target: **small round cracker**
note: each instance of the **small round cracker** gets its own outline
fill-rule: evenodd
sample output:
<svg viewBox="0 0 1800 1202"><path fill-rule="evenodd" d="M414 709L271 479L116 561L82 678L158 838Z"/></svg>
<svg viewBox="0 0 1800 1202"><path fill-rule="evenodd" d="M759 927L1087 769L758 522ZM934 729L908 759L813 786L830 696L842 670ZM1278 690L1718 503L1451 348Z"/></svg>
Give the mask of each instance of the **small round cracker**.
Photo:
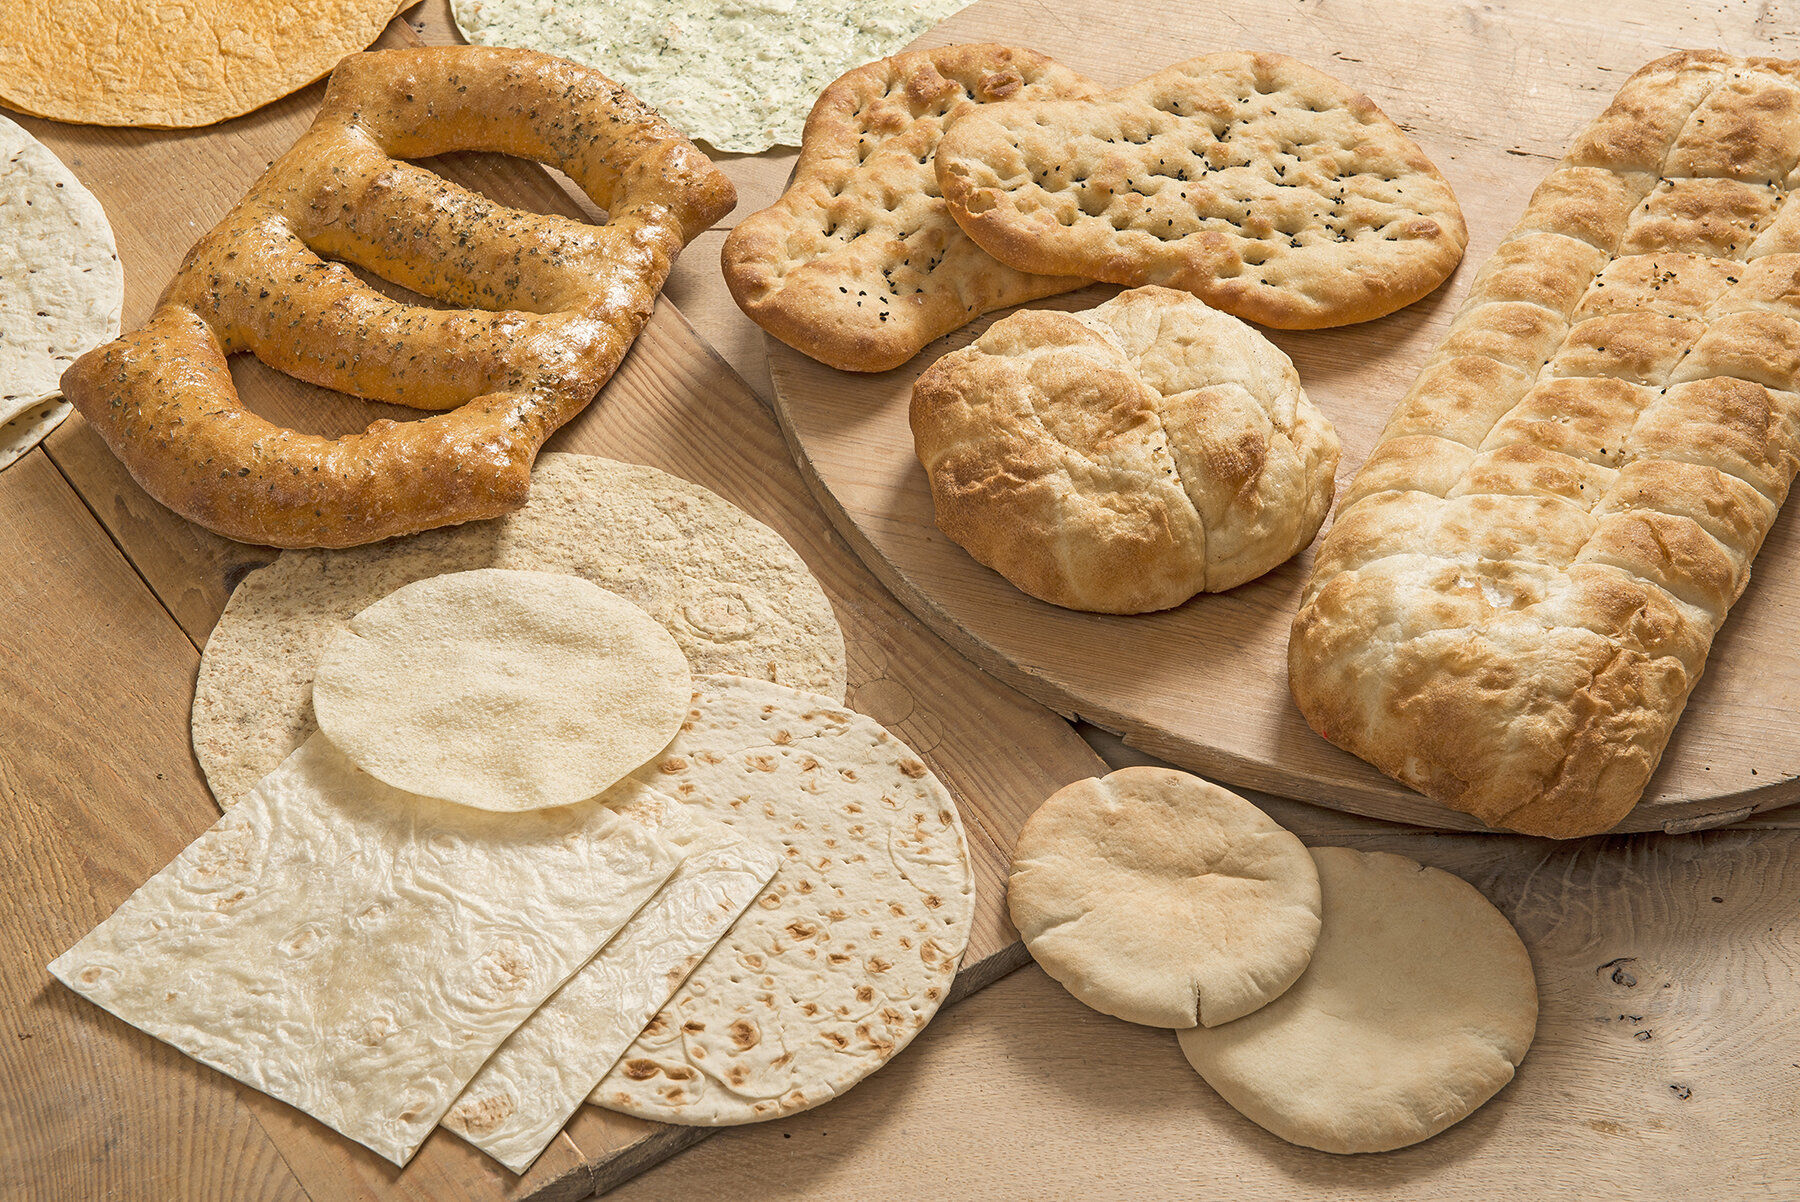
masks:
<svg viewBox="0 0 1800 1202"><path fill-rule="evenodd" d="M968 940L975 899L973 874L960 816L950 794L912 751L875 722L824 697L738 677L697 679L694 705L681 732L657 760L633 775L731 826L744 843L774 848L783 864L774 878L589 1096L598 1105L651 1120L697 1125L733 1125L777 1117L820 1105L881 1067L922 1029L944 1000Z"/></svg>
<svg viewBox="0 0 1800 1202"><path fill-rule="evenodd" d="M1510 1081L1535 1035L1538 997L1528 952L1508 920L1465 880L1398 855L1329 847L1312 849L1322 888L1324 924L1308 970L1283 996L1252 1015L1221 1027L1186 1030L1177 1035L1186 1058L1216 1091L1245 1116L1288 1142L1335 1153L1382 1152L1424 1140L1466 1117Z"/></svg>
<svg viewBox="0 0 1800 1202"><path fill-rule="evenodd" d="M1084 1004L1102 1012L1149 1026L1183 1028L1228 1022L1263 1006L1288 988L1305 970L1320 930L1320 892L1313 861L1299 840L1237 794L1184 772L1152 767L1127 767L1102 777L1077 781L1052 794L1025 824L1016 842L1007 897L1013 922L1037 962Z"/></svg>
<svg viewBox="0 0 1800 1202"><path fill-rule="evenodd" d="M324 645L354 614L407 583L443 573L489 567L558 572L581 576L631 601L669 629L696 674L734 672L842 698L846 689L844 640L828 598L805 564L780 535L711 491L654 468L580 454L543 453L536 462L527 506L498 520L463 524L348 550L289 550L239 583L207 642L198 674L192 720L193 748L216 798L226 809L316 730L311 701L313 671Z"/></svg>
<svg viewBox="0 0 1800 1202"><path fill-rule="evenodd" d="M314 676L313 702L320 729L360 769L396 788L485 810L518 811L572 804L598 795L668 745L686 713L692 683L687 661L669 632L632 603L577 576L482 568L409 583L356 615L328 644Z"/></svg>

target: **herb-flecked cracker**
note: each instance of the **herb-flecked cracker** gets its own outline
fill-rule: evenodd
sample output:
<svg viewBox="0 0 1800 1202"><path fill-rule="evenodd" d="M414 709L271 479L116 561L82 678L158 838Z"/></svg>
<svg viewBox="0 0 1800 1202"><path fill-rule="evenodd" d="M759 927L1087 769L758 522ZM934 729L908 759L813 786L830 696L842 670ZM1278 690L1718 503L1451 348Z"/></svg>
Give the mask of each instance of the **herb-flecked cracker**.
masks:
<svg viewBox="0 0 1800 1202"><path fill-rule="evenodd" d="M728 825L744 843L774 848L783 860L779 873L590 1095L595 1104L649 1119L695 1125L730 1125L758 1121L818 1106L877 1069L908 1044L941 1005L969 938L975 883L955 801L919 758L878 724L823 697L737 677L700 679L690 719L660 758L631 778L664 790Z"/></svg>
<svg viewBox="0 0 1800 1202"><path fill-rule="evenodd" d="M1230 314L1277 328L1317 328L1370 320L1429 294L1455 268L1467 243L1464 222L1450 187L1416 144L1368 99L1312 67L1282 55L1233 52L1197 57L1092 101L1043 101L972 110L948 128L936 156L936 173L951 213L971 238L994 257L1024 271L1082 276L1129 286L1156 284L1185 289Z"/></svg>
<svg viewBox="0 0 1800 1202"><path fill-rule="evenodd" d="M932 163L941 132L958 113L1001 102L1098 94L1100 87L1037 53L991 43L908 52L858 67L831 84L812 107L793 181L777 203L740 221L725 242L722 264L727 285L743 311L773 336L819 361L843 370L883 371L900 365L933 340L990 311L1081 287L1084 279L1020 271L996 261L966 236L943 204Z"/></svg>
<svg viewBox="0 0 1800 1202"><path fill-rule="evenodd" d="M524 509L493 521L466 524L347 550L291 550L245 578L231 597L202 654L193 709L193 748L217 800L225 807L278 764L316 728L310 700L314 670L325 644L354 614L404 585L440 573L486 568L538 570L578 575L633 602L670 630L695 673L740 673L842 698L846 686L844 640L828 599L804 563L778 534L714 493L657 469L585 455L546 453L535 463L531 496Z"/></svg>

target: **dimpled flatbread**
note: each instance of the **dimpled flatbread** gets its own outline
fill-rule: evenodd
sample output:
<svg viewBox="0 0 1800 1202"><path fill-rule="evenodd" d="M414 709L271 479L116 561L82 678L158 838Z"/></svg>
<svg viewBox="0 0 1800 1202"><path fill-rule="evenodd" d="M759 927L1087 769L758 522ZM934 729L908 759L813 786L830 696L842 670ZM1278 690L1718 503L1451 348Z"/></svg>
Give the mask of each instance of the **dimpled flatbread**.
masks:
<svg viewBox="0 0 1800 1202"><path fill-rule="evenodd" d="M203 1063L292 1105L399 1164L404 1164L489 1055L653 895L679 864L680 852L642 825L596 802L516 814L495 814L403 793L359 771L321 735L315 736L49 969L72 990Z"/></svg>
<svg viewBox="0 0 1800 1202"><path fill-rule="evenodd" d="M686 854L676 873L619 934L521 1026L481 1069L443 1120L443 1125L519 1174L545 1149L593 1088L779 870L780 858L771 845L744 843L721 821L694 817L693 808L632 781L630 803L618 805L619 811L644 823Z"/></svg>
<svg viewBox="0 0 1800 1202"><path fill-rule="evenodd" d="M712 677L698 681L694 707L684 728L663 754L631 779L652 784L731 826L743 843L771 847L783 858L780 872L595 1089L589 1100L641 1118L694 1125L730 1125L758 1121L818 1106L877 1069L908 1044L942 1004L967 943L974 907L974 882L961 821L950 794L911 750L876 723L823 697L740 678Z"/></svg>
<svg viewBox="0 0 1800 1202"><path fill-rule="evenodd" d="M778 145L798 145L812 102L832 81L852 67L891 54L961 8L968 0L808 0L802 3L716 3L712 0L564 0L551 6L519 0L451 0L456 23L471 44L530 48L597 68L632 91L689 136L731 153L757 153Z"/></svg>
<svg viewBox="0 0 1800 1202"><path fill-rule="evenodd" d="M1365 853L1345 848L1313 848L1321 886L1323 926L1308 969L1283 996L1244 1018L1216 1027L1196 1027L1177 1033L1183 1053L1212 1087L1245 1116L1288 1142L1336 1153L1382 1152L1427 1139L1468 1116L1512 1079L1535 1034L1538 1003L1530 956L1508 920L1474 888L1456 876L1391 853Z"/></svg>
<svg viewBox="0 0 1800 1202"><path fill-rule="evenodd" d="M569 804L599 795L666 745L686 713L692 682L686 659L668 631L631 603L579 577L541 572L478 569L414 581L360 612L328 644L316 672L312 699L321 730L360 768L395 788L485 809L513 811Z"/></svg>
<svg viewBox="0 0 1800 1202"><path fill-rule="evenodd" d="M1263 1006L1286 990L1305 970L1320 932L1318 875L1304 845L1248 801L1197 776L1143 765L1072 783L1052 794L1026 822L1016 844L1008 885L1009 914L1035 960L1078 999L1104 1013L1151 1026L1181 1028L1230 1022Z"/></svg>
<svg viewBox="0 0 1800 1202"><path fill-rule="evenodd" d="M5 7L6 36L0 40L0 100L19 110L62 122L180 129L208 125L254 110L327 74L340 57L370 46L396 14L408 6L405 0L186 0L178 7L150 0L114 0L106 4L70 4L49 0L14 0Z"/></svg>
<svg viewBox="0 0 1800 1202"><path fill-rule="evenodd" d="M123 295L123 277L112 230L100 203L53 153L11 120L0 116L0 468L24 454L67 415L70 407L60 399L59 375L78 356L118 335Z"/></svg>
<svg viewBox="0 0 1800 1202"><path fill-rule="evenodd" d="M656 469L585 455L545 453L536 462L530 501L512 515L345 550L289 550L239 584L207 642L197 679L192 731L195 753L217 800L226 807L278 764L316 728L310 697L314 670L325 644L353 615L407 583L443 573L483 568L537 570L578 575L631 601L669 629L695 673L737 673L843 698L846 685L844 639L826 595L796 553L778 534L714 493Z"/></svg>

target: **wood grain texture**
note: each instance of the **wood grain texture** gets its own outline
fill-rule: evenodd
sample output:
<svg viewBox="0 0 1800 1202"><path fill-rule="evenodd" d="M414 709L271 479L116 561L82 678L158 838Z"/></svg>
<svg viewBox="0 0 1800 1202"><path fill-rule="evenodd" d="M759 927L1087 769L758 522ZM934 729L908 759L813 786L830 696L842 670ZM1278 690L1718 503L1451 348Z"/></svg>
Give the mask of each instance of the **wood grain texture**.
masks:
<svg viewBox="0 0 1800 1202"><path fill-rule="evenodd" d="M548 444L552 449L596 453L657 466L712 488L768 523L789 540L820 578L846 631L851 704L881 721L920 752L950 787L964 814L977 875L977 910L971 944L951 997L966 996L1024 961L1002 904L1005 864L1014 833L1038 800L1065 782L1102 770L1103 764L1057 716L986 676L942 643L882 589L833 531L799 478L769 412L670 306L662 304L613 380L592 405ZM70 162L107 206L127 268L126 324L143 319L195 236L211 226L307 124L323 90L316 86L236 122L179 136L147 131L74 129L38 121L32 131ZM465 1199L580 1197L619 1180L704 1135L585 1107L529 1174L518 1178L452 1136L437 1133L403 1171L282 1104L244 1089L239 1115L315 1198L371 1196ZM202 645L237 580L276 552L231 542L178 518L143 494L78 415L52 436L37 461L54 477L59 469L92 513L87 538L137 571L168 615L152 606L164 634L180 631L187 653ZM415 420L417 412L363 402L293 381L241 355L232 366L241 395L256 412L293 428L331 434L360 429L376 417ZM98 920L215 817L185 742L194 664L188 660L179 673L144 683L182 736L157 752L181 772L188 809L206 818L159 856L117 872L116 886L68 938L33 961L34 971ZM571 216L593 213L545 171L499 155L449 155L425 164L508 205ZM70 1138L48 1119L30 1141L49 1167L31 1179L46 1181ZM140 1117L134 1104L117 1109L112 1122L178 1123L161 1111ZM191 1077L224 1082L166 1049L157 1053ZM418 41L416 28L397 23L381 45ZM104 1057L71 1084L86 1089L107 1074ZM183 1140L210 1140L204 1124L189 1123ZM67 999L69 1012L88 1022L92 1010ZM149 1041L117 1023L130 1048ZM81 749L64 744L60 753L81 765ZM181 197L178 208L153 202L158 195ZM97 674L117 676L127 655Z"/></svg>
<svg viewBox="0 0 1800 1202"><path fill-rule="evenodd" d="M1030 36L1031 46L1100 81L1116 85L1193 54L1244 47L1282 51L1323 68L1370 95L1417 139L1455 187L1471 231L1469 254L1452 280L1419 303L1379 321L1334 330L1268 333L1295 361L1308 394L1336 424L1344 445L1339 491L1366 457L1389 413L1443 333L1473 277L1567 143L1636 67L1682 45L1705 44L1751 54L1800 54L1794 23L1777 5L1660 3L1604 10L1532 0L1501 6L1447 6L1428 0L1359 0L1234 6L1229 20L1184 19L1163 0L982 0L927 35L921 45ZM1121 734L1132 745L1226 782L1401 821L1451 829L1481 829L1481 823L1411 792L1311 732L1289 697L1286 675L1287 630L1311 565L1310 552L1248 585L1158 614L1123 617L1073 613L1027 598L936 530L926 477L912 455L906 408L913 379L940 354L971 342L992 318L938 341L905 367L871 377L839 373L767 339L778 415L814 492L864 560L928 624L983 667L1056 710ZM1800 671L1800 522L1791 505L1765 543L1752 584L1713 644L1710 666L1640 803L1618 830L1694 830L1800 800L1800 725L1791 721ZM1067 310L1092 307L1115 290L1095 288L1042 303Z"/></svg>

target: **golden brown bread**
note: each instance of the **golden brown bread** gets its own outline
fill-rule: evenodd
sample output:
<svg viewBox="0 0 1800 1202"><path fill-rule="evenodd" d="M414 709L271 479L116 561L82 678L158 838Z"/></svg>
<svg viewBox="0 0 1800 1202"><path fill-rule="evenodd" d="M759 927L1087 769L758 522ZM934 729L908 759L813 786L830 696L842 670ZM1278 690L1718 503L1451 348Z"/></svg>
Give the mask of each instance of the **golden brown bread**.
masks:
<svg viewBox="0 0 1800 1202"><path fill-rule="evenodd" d="M543 440L587 404L634 340L679 249L734 204L732 185L675 129L603 76L560 59L523 51L451 47L354 54L338 64L315 123L192 250L144 327L81 358L62 376L63 389L148 492L177 512L230 538L282 546L345 546L512 511L526 501L531 462ZM414 422L375 421L364 433L331 439L284 430L243 408L232 386L226 357L242 350L312 384L444 414ZM509 210L403 161L460 149L497 151L558 165L611 215L605 226ZM458 309L442 310L394 302L324 255L340 258Z"/></svg>
<svg viewBox="0 0 1800 1202"><path fill-rule="evenodd" d="M1467 301L1344 497L1293 625L1289 657L1292 691L1313 728L1408 785L1496 826L1564 838L1602 831L1620 821L1642 794L1800 462L1800 207L1789 198L1800 177L1800 64L1688 51L1656 61L1634 75L1535 193L1523 219L1475 280Z"/></svg>
<svg viewBox="0 0 1800 1202"><path fill-rule="evenodd" d="M1080 287L1086 279L1021 272L996 261L967 238L945 208L931 163L942 129L956 113L1006 100L1096 94L1100 88L1041 54L995 44L971 44L902 53L849 71L821 94L808 119L794 179L777 203L739 222L723 246L722 265L728 288L744 312L773 336L819 361L842 370L879 371L897 367L933 340L987 312Z"/></svg>
<svg viewBox="0 0 1800 1202"><path fill-rule="evenodd" d="M1083 276L1128 286L1155 284L1185 289L1227 313L1278 328L1317 328L1373 319L1417 300L1442 283L1460 260L1467 238L1452 190L1417 145L1370 101L1315 68L1281 55L1234 52L1194 57L1120 90L1090 99L1038 99L958 112L946 130L935 161L938 180L951 216L980 247L1002 262L1024 271Z"/></svg>

